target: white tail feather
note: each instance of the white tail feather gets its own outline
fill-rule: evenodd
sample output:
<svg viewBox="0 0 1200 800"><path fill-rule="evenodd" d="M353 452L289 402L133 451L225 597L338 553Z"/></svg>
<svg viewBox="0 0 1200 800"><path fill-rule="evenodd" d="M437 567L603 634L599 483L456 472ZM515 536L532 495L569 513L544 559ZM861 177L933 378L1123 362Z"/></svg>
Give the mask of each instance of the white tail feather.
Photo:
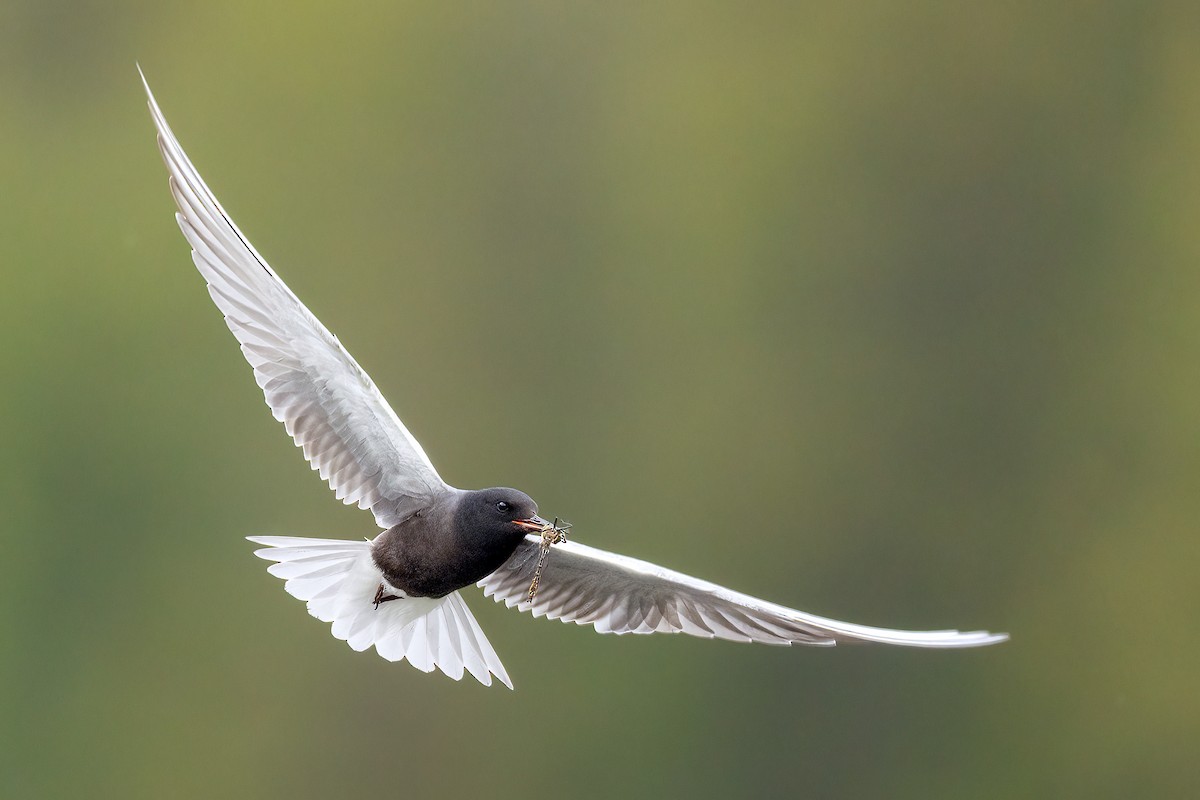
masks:
<svg viewBox="0 0 1200 800"><path fill-rule="evenodd" d="M358 652L374 646L378 654L389 661L406 660L417 669L430 673L434 668L459 681L467 671L484 685L491 685L493 675L509 688L513 686L504 667L458 591L442 598L406 598L375 605L374 599L383 577L371 557L371 542L264 536L246 538L265 547L254 554L273 563L267 572L284 580L286 592L306 602L311 616L332 624L331 633Z"/></svg>

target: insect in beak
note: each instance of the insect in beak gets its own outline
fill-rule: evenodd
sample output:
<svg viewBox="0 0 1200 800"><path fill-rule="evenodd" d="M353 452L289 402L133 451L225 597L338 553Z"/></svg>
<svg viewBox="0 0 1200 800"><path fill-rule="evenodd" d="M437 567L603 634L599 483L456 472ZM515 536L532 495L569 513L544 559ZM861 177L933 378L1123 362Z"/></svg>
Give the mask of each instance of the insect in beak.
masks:
<svg viewBox="0 0 1200 800"><path fill-rule="evenodd" d="M532 603L537 593L542 572L549 554L552 545L564 543L567 539L567 531L571 526L571 524L556 517L553 522L549 522L539 517L535 517L530 520L519 521L518 523L536 521L540 523L540 527L532 528L541 534L540 550L538 559L525 602Z"/></svg>

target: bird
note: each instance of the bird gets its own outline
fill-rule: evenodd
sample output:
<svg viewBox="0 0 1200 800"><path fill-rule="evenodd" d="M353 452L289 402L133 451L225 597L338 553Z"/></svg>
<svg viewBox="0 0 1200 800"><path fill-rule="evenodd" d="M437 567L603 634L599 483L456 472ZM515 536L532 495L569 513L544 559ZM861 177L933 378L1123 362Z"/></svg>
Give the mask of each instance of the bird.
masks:
<svg viewBox="0 0 1200 800"><path fill-rule="evenodd" d="M370 511L382 532L362 541L281 536L249 536L271 574L285 581L285 592L307 603L307 611L358 652L372 647L389 662L405 660L422 672L437 670L458 681L467 673L488 687L494 678L511 689L512 680L463 598L462 590L474 585L495 601L539 617L592 626L600 633L677 633L742 642L828 646L852 641L926 648L967 648L1007 641L1004 633L894 630L837 621L772 603L652 563L567 540L567 524L542 518L532 497L516 489L501 487L467 491L448 485L359 363L293 293L230 218L193 165L170 128L139 65L139 71L177 210L175 217L210 294L250 365L271 411L340 501Z"/></svg>

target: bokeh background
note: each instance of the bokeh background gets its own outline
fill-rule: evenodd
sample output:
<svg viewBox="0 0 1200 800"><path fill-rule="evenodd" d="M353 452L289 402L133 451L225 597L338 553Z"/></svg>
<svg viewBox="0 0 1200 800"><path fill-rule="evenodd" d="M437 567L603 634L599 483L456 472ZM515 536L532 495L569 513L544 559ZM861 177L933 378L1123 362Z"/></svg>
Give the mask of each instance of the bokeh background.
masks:
<svg viewBox="0 0 1200 800"><path fill-rule="evenodd" d="M0 6L0 339L0 797L197 797L1196 797L1200 787L1198 522L1200 487L1200 14L1195 4L629 3L180 3L8 0ZM448 480L460 486L516 485L574 524L578 541L643 557L816 613L880 626L1007 629L1011 643L980 651L774 649L670 637L614 637L518 615L473 594L468 599L516 682L516 692L453 681L349 650L284 593L241 537L264 532L351 538L374 535L369 514L339 506L270 416L176 229L134 61L140 62L191 158L257 247L372 374Z"/></svg>

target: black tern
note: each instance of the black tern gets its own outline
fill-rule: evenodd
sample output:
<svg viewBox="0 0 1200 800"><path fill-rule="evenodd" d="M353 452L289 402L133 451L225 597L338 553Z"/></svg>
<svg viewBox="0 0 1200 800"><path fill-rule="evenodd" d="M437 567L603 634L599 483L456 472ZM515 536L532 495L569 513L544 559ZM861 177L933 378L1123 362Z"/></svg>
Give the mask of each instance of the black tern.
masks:
<svg viewBox="0 0 1200 800"><path fill-rule="evenodd" d="M505 487L466 492L444 482L425 453L354 358L288 288L227 215L176 140L143 76L148 102L178 213L175 218L192 250L192 258L248 362L272 412L341 501L371 511L383 532L364 542L277 536L246 537L262 547L254 554L273 563L267 572L286 581L284 590L307 603L309 614L332 625L332 634L360 652L372 646L387 661L406 660L425 673L437 668L456 681L467 671L486 686L495 677L511 689L513 682L458 591L475 583L493 600L540 617L593 626L598 633L678 633L743 642L831 646L841 642L869 642L927 648L964 648L1002 643L1008 635L954 630L917 632L869 627L816 616L762 600L640 560L566 541L566 526L541 519L536 503L525 493Z"/></svg>

